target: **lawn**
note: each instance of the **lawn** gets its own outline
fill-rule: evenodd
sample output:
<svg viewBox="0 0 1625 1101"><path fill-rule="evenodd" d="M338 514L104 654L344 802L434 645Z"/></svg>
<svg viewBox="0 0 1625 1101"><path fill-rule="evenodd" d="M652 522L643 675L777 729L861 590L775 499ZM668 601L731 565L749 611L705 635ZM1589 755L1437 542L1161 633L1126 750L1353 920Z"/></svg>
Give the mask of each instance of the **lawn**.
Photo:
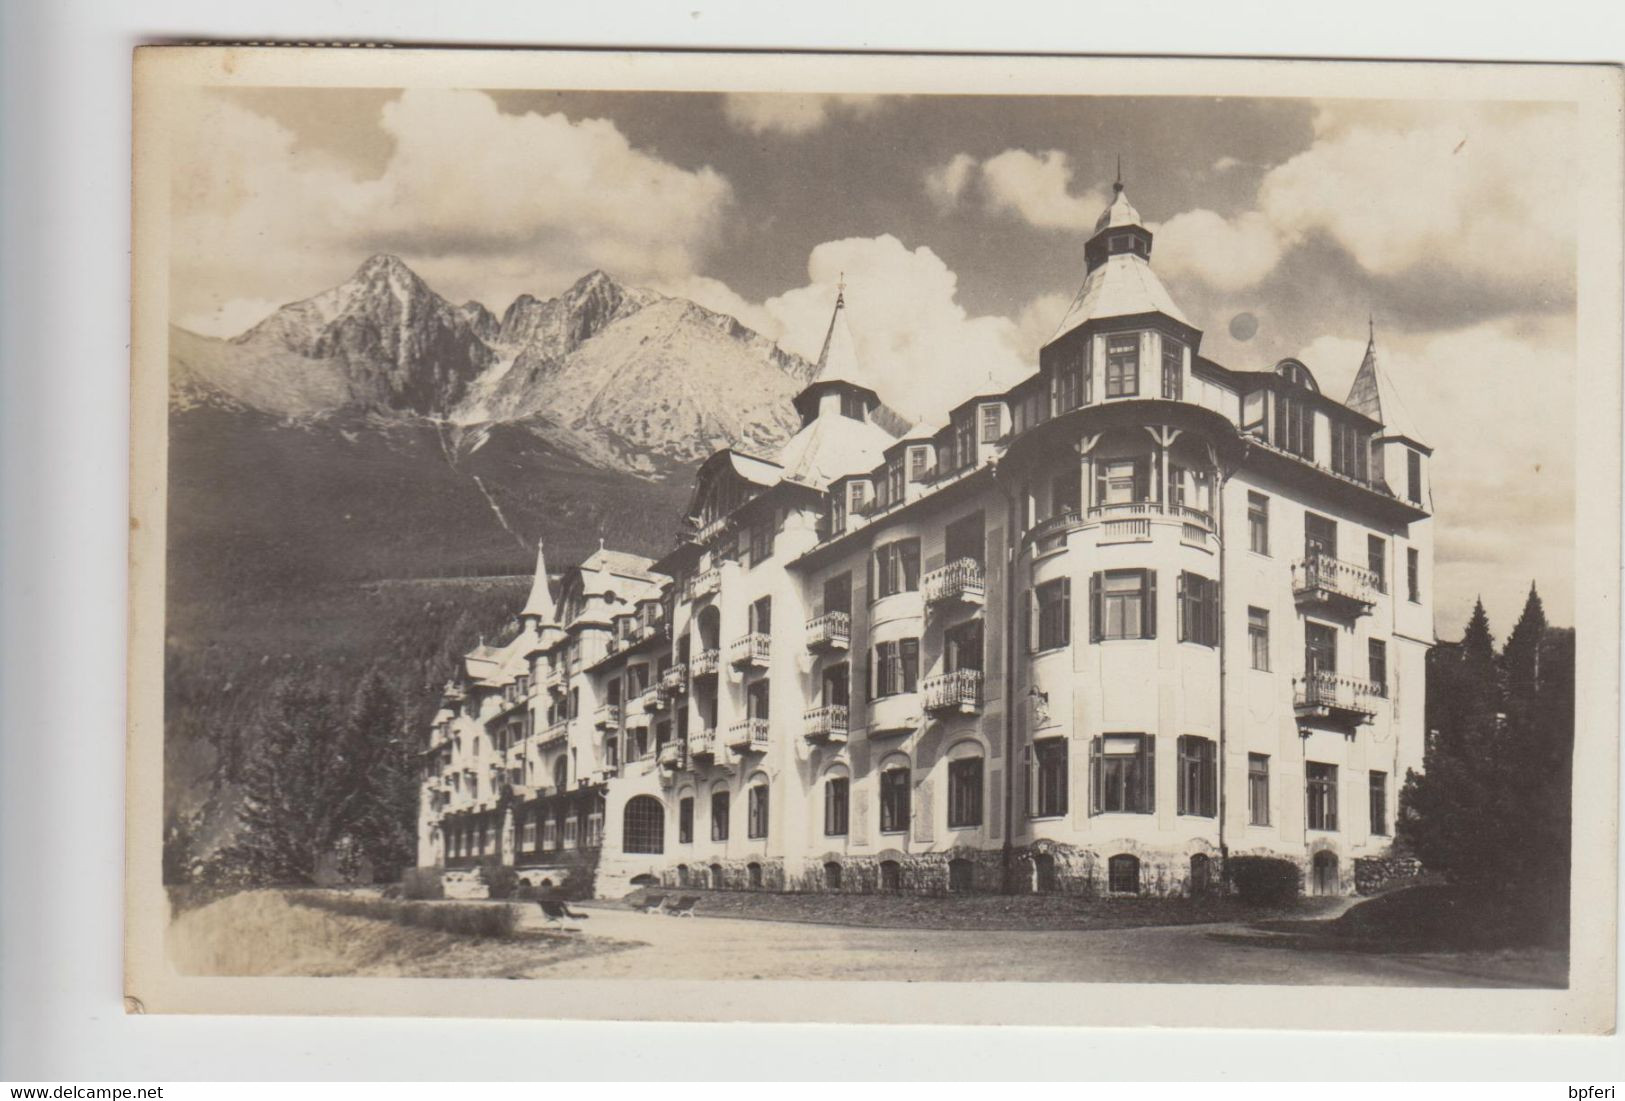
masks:
<svg viewBox="0 0 1625 1101"><path fill-rule="evenodd" d="M654 890L669 897L697 895L696 915L705 916L901 929L1036 930L1108 929L1246 921L1318 916L1339 903L1333 899L1302 899L1283 907L1262 907L1223 897L1179 898L1096 898L1057 894L998 895L994 894L923 895L908 893L845 894L718 891L696 889ZM626 897L625 905L640 905L649 892L640 889Z"/></svg>
<svg viewBox="0 0 1625 1101"><path fill-rule="evenodd" d="M282 890L256 890L231 895L180 913L170 926L166 947L176 971L187 975L513 978L564 960L621 951L639 943L550 931L521 931L504 938L468 936L291 904Z"/></svg>

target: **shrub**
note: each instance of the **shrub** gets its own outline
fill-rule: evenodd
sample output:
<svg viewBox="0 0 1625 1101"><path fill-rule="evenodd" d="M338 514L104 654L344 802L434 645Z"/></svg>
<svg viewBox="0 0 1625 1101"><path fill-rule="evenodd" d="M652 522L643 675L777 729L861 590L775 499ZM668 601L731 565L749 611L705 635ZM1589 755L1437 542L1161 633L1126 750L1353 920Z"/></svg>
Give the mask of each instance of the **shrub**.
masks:
<svg viewBox="0 0 1625 1101"><path fill-rule="evenodd" d="M1227 862L1227 875L1238 897L1244 902L1263 905L1281 905L1297 899L1300 886L1300 871L1296 863L1285 858L1254 855L1231 856Z"/></svg>
<svg viewBox="0 0 1625 1101"><path fill-rule="evenodd" d="M441 872L434 868L412 868L403 872L401 883L401 893L404 898L414 900L444 899L444 891Z"/></svg>
<svg viewBox="0 0 1625 1101"><path fill-rule="evenodd" d="M480 877L489 889L489 899L505 899L513 897L519 881L514 868L499 864L486 864L479 868Z"/></svg>
<svg viewBox="0 0 1625 1101"><path fill-rule="evenodd" d="M511 906L474 903L397 901L374 896L322 891L299 891L289 894L289 901L295 904L342 914L463 935L487 937L509 937L515 932L519 913Z"/></svg>

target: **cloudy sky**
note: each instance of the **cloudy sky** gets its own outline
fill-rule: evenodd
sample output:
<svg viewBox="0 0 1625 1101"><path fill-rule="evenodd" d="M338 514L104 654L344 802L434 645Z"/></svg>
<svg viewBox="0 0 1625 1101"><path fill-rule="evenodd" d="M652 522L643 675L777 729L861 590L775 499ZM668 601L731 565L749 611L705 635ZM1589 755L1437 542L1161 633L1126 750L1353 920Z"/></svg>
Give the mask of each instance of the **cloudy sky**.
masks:
<svg viewBox="0 0 1625 1101"><path fill-rule="evenodd" d="M1009 381L1028 373L1082 278L1083 247L1121 159L1129 195L1156 236L1152 261L1185 313L1205 331L1202 352L1235 369L1265 369L1287 354L1304 358L1329 394L1347 393L1373 316L1386 366L1435 456L1439 634L1452 638L1480 592L1502 636L1536 578L1554 622L1572 622L1575 199L1572 109L1566 105L1267 99L741 96L629 93L240 89L202 93L175 133L173 319L199 332L234 336L276 307L342 281L372 252L395 252L452 301L477 299L499 314L518 293L553 295L593 268L730 313L803 355L815 356L841 272L860 351L894 407L932 417L989 377Z"/></svg>

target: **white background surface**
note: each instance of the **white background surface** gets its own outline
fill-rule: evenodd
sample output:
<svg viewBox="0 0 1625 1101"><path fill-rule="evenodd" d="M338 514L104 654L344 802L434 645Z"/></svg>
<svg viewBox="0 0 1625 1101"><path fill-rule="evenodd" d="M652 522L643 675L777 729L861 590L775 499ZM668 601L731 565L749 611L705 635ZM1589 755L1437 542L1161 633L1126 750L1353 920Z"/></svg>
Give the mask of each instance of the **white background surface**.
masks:
<svg viewBox="0 0 1625 1101"><path fill-rule="evenodd" d="M4 5L0 86L4 219L0 226L0 916L0 1080L48 1081L214 1079L697 1077L1469 1078L1610 1081L1625 1077L1618 1039L1204 1033L485 1022L125 1017L120 998L130 50L142 42L206 39L383 40L412 44L843 48L1615 61L1625 52L1625 4L1483 2L1437 13L1411 1L1281 7L1239 3L947 6L937 3L651 3L543 4L358 0L254 0L236 3L17 0Z"/></svg>

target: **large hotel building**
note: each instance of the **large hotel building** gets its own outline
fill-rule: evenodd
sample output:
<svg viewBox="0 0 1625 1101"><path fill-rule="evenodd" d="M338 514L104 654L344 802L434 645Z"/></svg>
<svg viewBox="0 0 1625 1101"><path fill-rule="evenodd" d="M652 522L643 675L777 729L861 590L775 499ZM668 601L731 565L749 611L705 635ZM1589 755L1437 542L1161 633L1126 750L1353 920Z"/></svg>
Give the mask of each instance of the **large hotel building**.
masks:
<svg viewBox="0 0 1625 1101"><path fill-rule="evenodd" d="M945 423L893 435L856 351L839 297L813 380L794 400L802 427L775 458L721 450L702 465L676 548L658 561L602 548L551 584L540 556L517 638L469 653L436 718L424 756L418 863L449 870L508 864L527 882L612 897L637 884L801 891L1086 891L1104 894L1196 893L1221 882L1226 860L1246 853L1290 858L1312 894L1351 891L1356 861L1388 853L1405 772L1422 767L1425 655L1432 640L1429 451L1412 430L1371 345L1344 402L1322 393L1308 365L1289 358L1264 371L1228 369L1200 355L1201 338L1152 271L1152 238L1120 186L1085 248L1085 282L1031 376L1008 391L966 394Z"/></svg>

